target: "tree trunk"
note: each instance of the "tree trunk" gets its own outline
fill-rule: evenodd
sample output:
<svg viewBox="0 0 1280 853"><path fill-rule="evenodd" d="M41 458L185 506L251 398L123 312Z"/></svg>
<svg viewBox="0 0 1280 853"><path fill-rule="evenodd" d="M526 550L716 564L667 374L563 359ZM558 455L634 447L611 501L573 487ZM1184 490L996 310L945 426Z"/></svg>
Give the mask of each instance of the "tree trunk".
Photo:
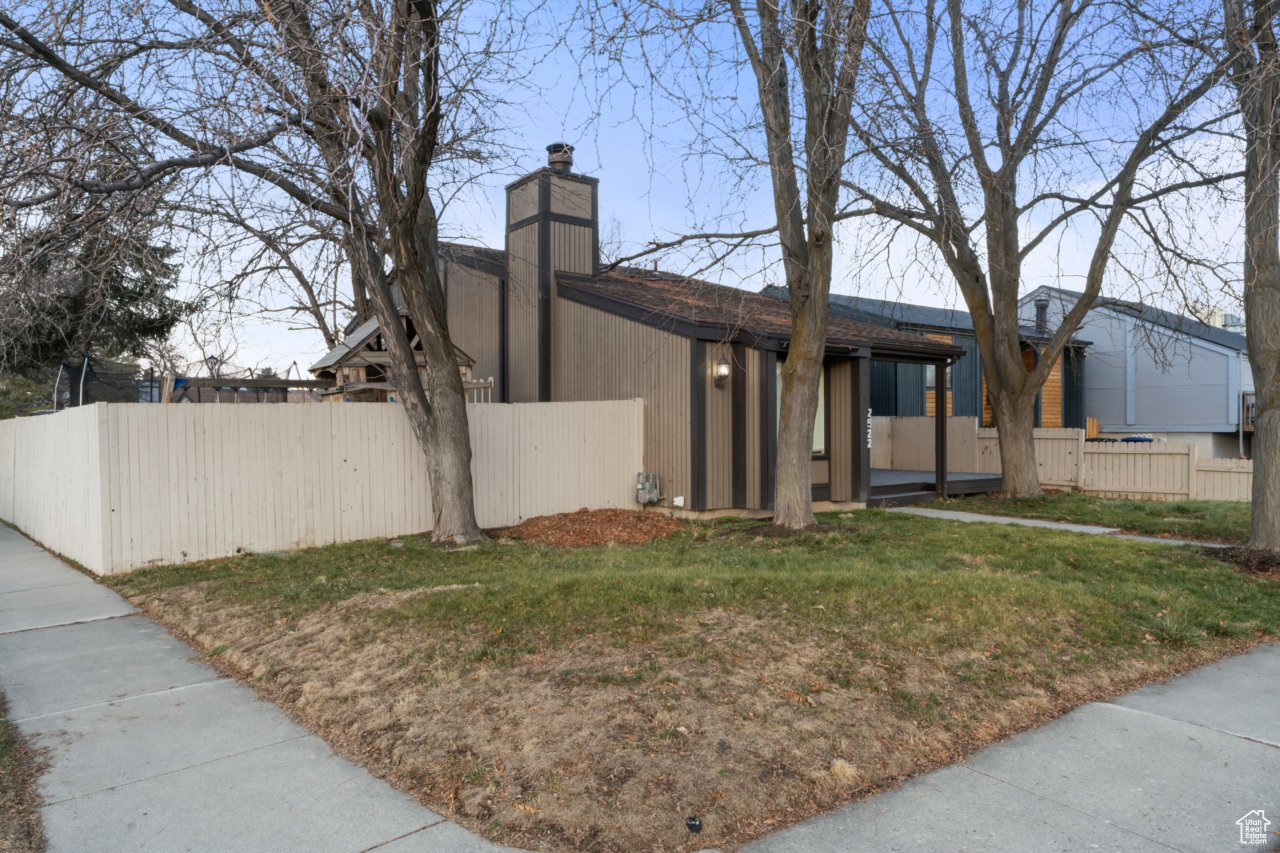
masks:
<svg viewBox="0 0 1280 853"><path fill-rule="evenodd" d="M812 434L817 411L818 379L822 366L822 346L820 340L816 357L802 351L814 349L813 345L794 336L788 356L782 364L782 399L788 403L781 408L775 478L774 524L792 529L800 529L816 523L812 506Z"/></svg>
<svg viewBox="0 0 1280 853"><path fill-rule="evenodd" d="M1274 30L1273 11L1261 0L1224 0L1225 49L1236 53L1232 58L1232 81L1236 87L1245 137L1244 292L1247 344L1255 387L1254 473L1251 510L1251 530L1248 547L1280 554L1280 336L1280 205L1280 54Z"/></svg>
<svg viewBox="0 0 1280 853"><path fill-rule="evenodd" d="M472 457L465 394L453 344L446 325L443 286L433 261L436 256L432 223L420 228L399 222L393 240L398 279L423 348L425 371L421 384L428 400L424 432L419 437L428 461L433 510L432 541L463 545L485 539L475 516L473 479L470 466Z"/></svg>
<svg viewBox="0 0 1280 853"><path fill-rule="evenodd" d="M1255 388L1256 415L1253 442L1254 469L1249 547L1280 553L1280 337L1276 331L1280 326L1280 189L1275 170L1280 162L1280 154L1273 139L1261 144L1270 150L1263 156L1249 158L1254 171L1265 163L1265 171L1260 175L1246 178L1246 245L1245 298L1247 342Z"/></svg>
<svg viewBox="0 0 1280 853"><path fill-rule="evenodd" d="M1041 494L1034 438L1034 395L1005 393L993 394L991 400L998 431L998 443L1003 483L1003 495L1010 497L1029 497Z"/></svg>

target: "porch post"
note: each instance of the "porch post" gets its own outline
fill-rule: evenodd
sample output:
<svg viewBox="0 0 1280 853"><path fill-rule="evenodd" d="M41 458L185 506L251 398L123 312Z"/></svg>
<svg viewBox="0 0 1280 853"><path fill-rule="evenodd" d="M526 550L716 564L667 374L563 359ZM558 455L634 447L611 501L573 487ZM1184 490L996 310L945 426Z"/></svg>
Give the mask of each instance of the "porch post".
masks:
<svg viewBox="0 0 1280 853"><path fill-rule="evenodd" d="M872 428L871 419L871 360L869 354L854 360L853 419L855 426L855 447L852 455L854 463L852 501L865 503L869 501L870 487Z"/></svg>
<svg viewBox="0 0 1280 853"><path fill-rule="evenodd" d="M947 456L947 427L948 419L946 407L946 396L948 363L944 361L935 364L935 469L936 487L939 498L946 498Z"/></svg>

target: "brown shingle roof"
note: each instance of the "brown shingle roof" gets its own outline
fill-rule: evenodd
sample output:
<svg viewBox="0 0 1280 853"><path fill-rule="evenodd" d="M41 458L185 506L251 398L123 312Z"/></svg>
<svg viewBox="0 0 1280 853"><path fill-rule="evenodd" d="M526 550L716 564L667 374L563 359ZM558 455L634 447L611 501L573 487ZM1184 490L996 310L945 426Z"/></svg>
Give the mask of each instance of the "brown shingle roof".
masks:
<svg viewBox="0 0 1280 853"><path fill-rule="evenodd" d="M637 318L660 325L665 319L722 331L730 338L744 332L748 336L784 342L790 339L790 313L785 301L757 293L664 272L623 267L596 277L556 274L561 286L582 292L647 313ZM867 346L886 354L897 352L914 353L924 356L942 356L960 354L959 348L921 336L831 314L828 323L828 347L847 348Z"/></svg>

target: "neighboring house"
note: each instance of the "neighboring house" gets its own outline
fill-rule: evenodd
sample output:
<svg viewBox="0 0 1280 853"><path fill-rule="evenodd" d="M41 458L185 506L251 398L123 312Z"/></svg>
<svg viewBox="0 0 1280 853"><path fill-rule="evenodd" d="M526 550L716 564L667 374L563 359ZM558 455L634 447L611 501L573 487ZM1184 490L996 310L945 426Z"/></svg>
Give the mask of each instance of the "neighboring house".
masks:
<svg viewBox="0 0 1280 853"><path fill-rule="evenodd" d="M1100 298L1083 321L1077 334L1091 341L1085 382L1085 407L1088 417L1097 418L1102 435L1154 434L1171 441L1194 442L1203 453L1218 457L1235 457L1250 450L1253 383L1244 336L1185 316L1126 300ZM1050 287L1039 287L1019 301L1023 319L1034 318L1038 309L1046 313L1048 325L1054 329L1081 294Z"/></svg>
<svg viewBox="0 0 1280 853"><path fill-rule="evenodd" d="M981 357L971 317L964 311L868 298L833 294L828 298L832 316L845 317L919 334L960 347L965 355L948 371L947 403L949 415L980 418L980 426L994 426L993 413L987 396ZM872 367L872 408L875 416L933 416L936 372L928 366L876 361ZM1052 370L1036 400L1036 426L1085 428L1083 375L1087 342L1073 338ZM1033 320L1019 329L1024 361L1030 370L1050 337L1049 329ZM768 287L765 292L784 299L785 289Z"/></svg>
<svg viewBox="0 0 1280 853"><path fill-rule="evenodd" d="M645 399L645 467L660 478L661 504L690 510L765 509L772 507L780 374L789 343L789 316L786 304L760 294L651 270L601 268L598 244L598 180L571 172L571 147L549 146L549 164L507 186L506 251L450 245L441 252L449 327L455 344L473 357L477 375L494 377L496 402ZM873 358L945 366L962 353L957 346L839 316L830 323L812 458L815 500L866 501L870 493L870 371ZM333 376L373 339L363 327L312 369L318 375Z"/></svg>
<svg viewBox="0 0 1280 853"><path fill-rule="evenodd" d="M377 318L371 317L362 322L354 321L345 328L342 342L309 369L317 378L330 384L320 395L325 402L396 402L396 391L390 380L390 360ZM493 379L475 379L477 361L455 344L455 356L469 400L489 402ZM409 317L399 288L392 284L392 294L411 345L419 372L425 371L425 358L420 341ZM486 257L481 250L470 249L458 253L452 246L442 249L447 269L457 265L448 263L459 256L477 263L485 262ZM460 266L461 271L471 270L469 266ZM485 367L495 368L497 364L489 363Z"/></svg>

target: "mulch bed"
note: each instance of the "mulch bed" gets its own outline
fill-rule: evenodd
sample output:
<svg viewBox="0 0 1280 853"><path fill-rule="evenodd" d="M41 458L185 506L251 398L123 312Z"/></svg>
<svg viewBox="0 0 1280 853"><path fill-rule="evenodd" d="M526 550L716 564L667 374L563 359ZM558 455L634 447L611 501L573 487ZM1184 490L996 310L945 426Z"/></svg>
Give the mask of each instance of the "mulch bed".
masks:
<svg viewBox="0 0 1280 853"><path fill-rule="evenodd" d="M641 544L669 537L684 528L684 523L658 511L642 511L617 509L599 510L580 509L576 512L530 518L515 526L496 531L497 537L556 547L579 547L615 544Z"/></svg>
<svg viewBox="0 0 1280 853"><path fill-rule="evenodd" d="M1271 578L1280 580L1280 557L1268 551L1253 549L1241 546L1223 549L1206 549L1206 553L1210 556L1230 563L1246 574Z"/></svg>

